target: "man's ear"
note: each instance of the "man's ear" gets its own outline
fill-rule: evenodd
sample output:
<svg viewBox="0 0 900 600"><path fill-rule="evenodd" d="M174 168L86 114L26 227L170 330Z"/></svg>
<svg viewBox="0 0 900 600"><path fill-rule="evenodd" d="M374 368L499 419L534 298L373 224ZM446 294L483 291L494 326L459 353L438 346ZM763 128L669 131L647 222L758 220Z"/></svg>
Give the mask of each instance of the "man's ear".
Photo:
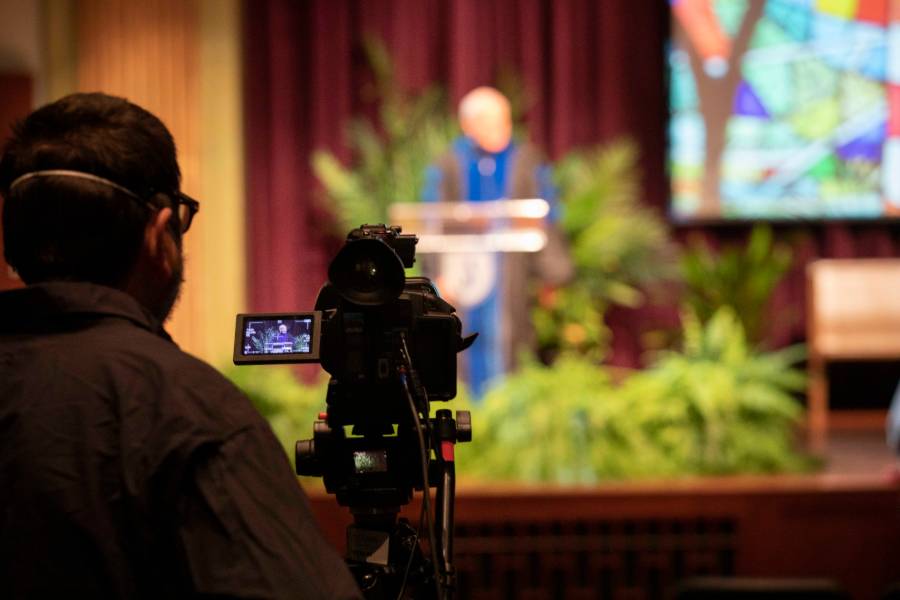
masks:
<svg viewBox="0 0 900 600"><path fill-rule="evenodd" d="M173 216L172 208L164 207L158 211L148 223L145 229L145 236L144 247L147 255L161 270L170 271L174 268L169 245L175 245L171 235L169 223Z"/></svg>

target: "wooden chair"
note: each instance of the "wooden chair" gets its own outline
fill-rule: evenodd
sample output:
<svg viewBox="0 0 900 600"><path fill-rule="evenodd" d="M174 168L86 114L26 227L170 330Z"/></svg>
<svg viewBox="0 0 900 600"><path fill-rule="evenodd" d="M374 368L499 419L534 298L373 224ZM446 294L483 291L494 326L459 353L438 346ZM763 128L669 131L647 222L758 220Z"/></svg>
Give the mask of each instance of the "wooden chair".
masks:
<svg viewBox="0 0 900 600"><path fill-rule="evenodd" d="M900 259L884 259L824 259L811 262L807 267L807 326L809 353L808 428L810 447L820 453L827 443L829 423L827 363L833 361L900 360Z"/></svg>

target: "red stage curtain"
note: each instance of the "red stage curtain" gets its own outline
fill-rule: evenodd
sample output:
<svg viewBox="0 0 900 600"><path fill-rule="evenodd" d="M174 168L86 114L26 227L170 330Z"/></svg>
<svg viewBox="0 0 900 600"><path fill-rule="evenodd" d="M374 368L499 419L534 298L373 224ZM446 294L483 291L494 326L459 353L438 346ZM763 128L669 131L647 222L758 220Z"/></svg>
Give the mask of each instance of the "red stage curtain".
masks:
<svg viewBox="0 0 900 600"><path fill-rule="evenodd" d="M492 84L502 66L515 68L534 95L535 103L527 118L534 140L555 157L569 149L628 133L635 135L645 149L648 200L661 207L664 203L663 152L664 141L663 42L667 28L667 7L662 3L619 0L537 1L502 0L494 1L396 0L373 2L334 0L299 2L274 0L246 2L246 82L250 301L254 310L292 309L311 305L327 264L322 232L327 213L315 204L316 184L308 165L313 148L328 148L349 159L342 142L342 125L349 116L366 111L364 86L369 80L360 44L365 34L373 33L384 39L393 56L400 82L414 90L434 80L446 84L453 103L476 85Z"/></svg>
<svg viewBox="0 0 900 600"><path fill-rule="evenodd" d="M664 213L668 191L664 162L666 110L664 47L668 31L668 6L665 2L624 0L382 0L376 3L347 0L271 0L245 2L249 281L252 310L288 310L311 307L335 242L325 234L328 210L315 202L317 186L308 163L314 148L328 148L349 159L342 141L342 125L350 115L372 111L365 101L365 87L369 79L361 50L362 37L371 32L385 40L392 54L401 84L414 89L436 80L446 85L453 103L474 86L493 83L500 68L511 67L519 73L536 101L526 117L533 140L555 158L572 148L630 135L641 144L645 201ZM897 227L831 225L779 229L780 236L797 240L795 270L775 296L775 309L794 311L797 317L774 332L777 343L803 338L803 263L816 256L886 256L900 249ZM633 367L640 363L640 332L674 322L676 298L666 307L636 311L616 310L609 318L615 334L614 363ZM703 229L715 243L744 238L747 226Z"/></svg>

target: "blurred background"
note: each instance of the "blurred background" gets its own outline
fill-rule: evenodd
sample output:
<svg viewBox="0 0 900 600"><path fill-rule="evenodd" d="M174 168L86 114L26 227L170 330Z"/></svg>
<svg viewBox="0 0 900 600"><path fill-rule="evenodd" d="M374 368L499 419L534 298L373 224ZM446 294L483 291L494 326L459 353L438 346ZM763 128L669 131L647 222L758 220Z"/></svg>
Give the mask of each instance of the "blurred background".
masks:
<svg viewBox="0 0 900 600"><path fill-rule="evenodd" d="M491 0L290 1L286 0L0 0L0 137L32 109L74 91L101 91L125 97L159 115L176 137L185 192L201 201L201 212L185 241L187 266L185 291L167 328L181 348L218 366L250 395L287 447L309 434L326 392L318 367L230 367L236 312L311 310L330 260L352 226L387 221L391 204L427 197L428 173L461 135L456 104L476 86L495 86L510 100L514 141L538 148L552 182L552 225L564 240L575 277L549 287L536 279L522 284L532 342L517 355L516 367L475 395L463 384L453 407L473 410L476 438L459 449L458 549L462 598L667 598L678 583L696 576L811 578L862 598L879 598L900 575L900 505L894 455L885 442L885 421L900 375L900 121L899 2L892 0ZM305 481L327 534L340 546L346 516L310 481ZM22 285L3 263L0 289Z"/></svg>

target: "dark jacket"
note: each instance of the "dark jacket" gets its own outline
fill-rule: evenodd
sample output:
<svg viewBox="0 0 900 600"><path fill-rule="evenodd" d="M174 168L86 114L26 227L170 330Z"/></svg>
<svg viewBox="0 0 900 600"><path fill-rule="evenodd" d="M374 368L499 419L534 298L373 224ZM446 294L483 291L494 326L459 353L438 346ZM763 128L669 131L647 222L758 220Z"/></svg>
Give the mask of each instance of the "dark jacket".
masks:
<svg viewBox="0 0 900 600"><path fill-rule="evenodd" d="M354 598L360 596L345 565L321 536L284 453L269 428L244 395L211 367L179 350L155 320L131 296L110 288L83 283L51 283L0 293L0 596L7 598L177 598L199 595L246 598Z"/></svg>

